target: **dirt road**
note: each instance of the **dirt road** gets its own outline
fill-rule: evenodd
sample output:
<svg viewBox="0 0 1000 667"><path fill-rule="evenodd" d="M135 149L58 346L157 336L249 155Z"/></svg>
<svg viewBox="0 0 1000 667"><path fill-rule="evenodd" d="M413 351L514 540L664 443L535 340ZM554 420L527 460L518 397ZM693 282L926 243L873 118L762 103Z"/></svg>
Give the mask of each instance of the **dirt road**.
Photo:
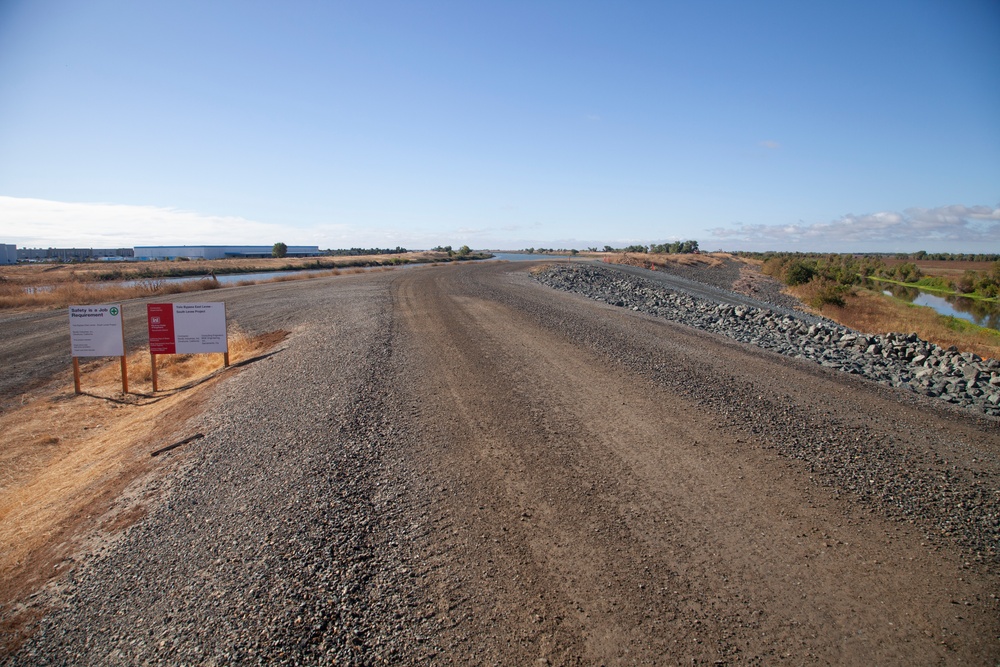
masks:
<svg viewBox="0 0 1000 667"><path fill-rule="evenodd" d="M171 628L170 647L201 642L201 659L292 662L392 661L473 664L995 664L1000 658L1000 611L997 560L920 518L894 514L836 478L819 475L811 462L779 455L792 439L819 448L836 440L857 442L857 456L883 461L879 474L890 475L893 461L906 461L908 479L945 472L953 486L998 493L1000 439L996 425L897 392L683 327L539 286L516 264L489 264L340 278L264 290L268 316L294 332L280 358L245 370L204 421L219 427L186 456L196 457L178 476L215 466L228 471L208 503L180 483L171 493L172 513L152 511L110 559L81 570L73 597L21 656L76 654L85 662L140 660L182 662L177 653L156 653L153 629ZM198 613L165 606L179 584L169 578L185 568L157 555L152 534L183 550L198 578L230 557L204 544L232 545L242 563L256 563L252 551L284 540L290 511L354 497L365 514L288 536L301 556L249 583L229 571ZM295 591L330 590L329 597L296 593L298 620L273 633L281 614L257 613L261 589L274 590L292 577ZM356 529L365 535L365 554L346 568L330 545ZM223 292L234 318L261 311L249 289ZM101 583L134 559L127 592L101 593ZM343 624L308 623L334 609L361 628L342 642ZM211 618L220 628L210 643L181 620ZM249 498L269 498L238 521L233 515ZM266 479L284 440L300 446L280 451L280 478ZM292 391L284 378L300 377L311 368L317 373ZM235 635L270 639L234 650ZM120 620L123 610L143 616L146 626ZM352 597L356 581L363 582L367 597ZM199 605L188 586L183 607ZM223 448L240 431L239 451ZM912 502L932 502L915 488Z"/></svg>
<svg viewBox="0 0 1000 667"><path fill-rule="evenodd" d="M847 494L815 484L807 467L771 454L768 428L755 437L753 421L791 410L810 414L813 428L845 423L890 428L903 447L943 447L957 440L983 448L972 456L996 461L998 434L900 403L895 395L849 384L841 378L684 329L586 301L543 292L494 270L450 276L422 274L400 284L398 308L415 349L415 368L426 369L418 392L424 445L417 459L439 495L434 507L448 524L429 548L463 580L453 633L490 660L522 664L539 657L555 663L639 664L693 657L703 661L880 664L965 660L984 662L998 654L996 579L966 569L956 552L928 547L919 529L869 514ZM744 394L744 414L691 397L705 391ZM829 433L807 433L820 443Z"/></svg>

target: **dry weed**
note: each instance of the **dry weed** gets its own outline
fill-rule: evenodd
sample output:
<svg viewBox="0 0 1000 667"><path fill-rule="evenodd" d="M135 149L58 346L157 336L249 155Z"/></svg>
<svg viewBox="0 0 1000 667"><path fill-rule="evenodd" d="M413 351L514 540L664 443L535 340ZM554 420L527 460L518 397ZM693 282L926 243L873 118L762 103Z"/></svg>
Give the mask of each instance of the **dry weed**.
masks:
<svg viewBox="0 0 1000 667"><path fill-rule="evenodd" d="M713 253L686 254L674 253L669 254L657 253L618 253L604 255L604 261L608 263L627 265L640 267L655 270L659 268L665 268L672 264L690 267L697 267L710 268L720 265L728 255Z"/></svg>
<svg viewBox="0 0 1000 667"><path fill-rule="evenodd" d="M151 469L150 451L189 436L187 423L201 410L202 390L212 382L194 382L221 366L220 355L159 356L163 371L174 384L188 383L183 387L152 396L138 392L121 395L119 360L111 358L90 362L84 366L84 395L74 396L69 372L48 386L23 397L21 405L0 415L0 431L5 435L0 451L0 609L9 610L11 605L59 574L84 535L100 527L119 529L141 515L141 508L111 517L108 513L126 487ZM264 354L287 336L285 331L250 337L237 332L230 336L230 357L236 363ZM149 354L139 351L128 356L130 381L149 380Z"/></svg>
<svg viewBox="0 0 1000 667"><path fill-rule="evenodd" d="M912 305L866 290L858 290L853 296L849 296L842 307L827 305L822 308L822 314L844 325L869 334L882 334L892 332L916 333L923 339L945 347L954 346L963 351L973 352L984 358L1000 358L1000 333L966 324L962 321L939 315L930 308Z"/></svg>

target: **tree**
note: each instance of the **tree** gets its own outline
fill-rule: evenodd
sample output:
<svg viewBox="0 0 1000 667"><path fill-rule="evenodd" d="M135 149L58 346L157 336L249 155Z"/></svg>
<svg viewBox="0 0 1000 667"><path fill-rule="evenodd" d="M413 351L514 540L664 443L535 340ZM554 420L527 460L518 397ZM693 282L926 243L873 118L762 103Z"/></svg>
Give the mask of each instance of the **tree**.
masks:
<svg viewBox="0 0 1000 667"><path fill-rule="evenodd" d="M458 255L463 257L469 255L471 252L471 248L467 245L462 245L458 251Z"/></svg>
<svg viewBox="0 0 1000 667"><path fill-rule="evenodd" d="M272 257L279 258L284 258L287 254L288 249L286 244L282 242L278 242L273 245L272 250Z"/></svg>

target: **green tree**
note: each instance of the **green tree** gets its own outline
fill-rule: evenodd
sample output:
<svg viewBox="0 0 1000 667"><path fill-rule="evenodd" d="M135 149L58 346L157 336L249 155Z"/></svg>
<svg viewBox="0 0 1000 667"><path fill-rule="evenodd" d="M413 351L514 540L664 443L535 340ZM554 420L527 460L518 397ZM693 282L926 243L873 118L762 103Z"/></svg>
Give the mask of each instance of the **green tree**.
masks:
<svg viewBox="0 0 1000 667"><path fill-rule="evenodd" d="M279 258L284 258L287 254L288 249L286 244L282 242L278 242L273 245L272 250L272 257Z"/></svg>
<svg viewBox="0 0 1000 667"><path fill-rule="evenodd" d="M471 249L468 245L464 245L459 248L458 253L459 256L463 256L463 257L468 255L471 253Z"/></svg>

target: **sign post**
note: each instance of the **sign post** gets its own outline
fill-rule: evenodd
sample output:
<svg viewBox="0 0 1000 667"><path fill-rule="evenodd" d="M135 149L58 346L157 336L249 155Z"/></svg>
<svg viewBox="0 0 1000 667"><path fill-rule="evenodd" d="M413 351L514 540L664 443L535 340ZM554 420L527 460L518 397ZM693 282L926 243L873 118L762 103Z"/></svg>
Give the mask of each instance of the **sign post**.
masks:
<svg viewBox="0 0 1000 667"><path fill-rule="evenodd" d="M158 383L156 355L163 354L223 353L224 366L229 367L228 344L225 303L167 303L163 304L147 304L147 314L152 371L153 391L158 391Z"/></svg>
<svg viewBox="0 0 1000 667"><path fill-rule="evenodd" d="M76 395L81 393L79 357L119 356L121 363L122 392L128 394L127 363L125 353L124 331L121 305L69 306L70 333L74 375L74 387Z"/></svg>

